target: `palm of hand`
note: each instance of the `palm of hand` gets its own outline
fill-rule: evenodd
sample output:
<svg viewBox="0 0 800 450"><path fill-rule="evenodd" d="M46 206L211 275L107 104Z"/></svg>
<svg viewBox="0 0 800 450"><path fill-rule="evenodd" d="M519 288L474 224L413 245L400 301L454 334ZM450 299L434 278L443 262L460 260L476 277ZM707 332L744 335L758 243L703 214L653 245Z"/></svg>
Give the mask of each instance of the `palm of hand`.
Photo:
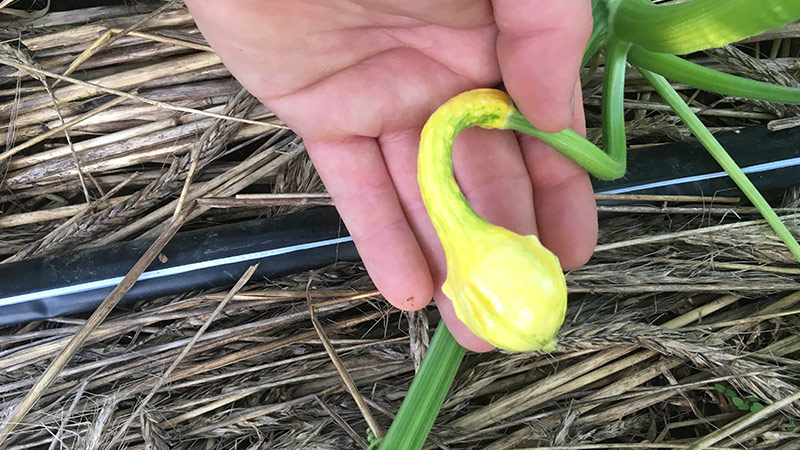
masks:
<svg viewBox="0 0 800 450"><path fill-rule="evenodd" d="M308 151L356 242L369 273L385 297L400 309L415 310L425 305L444 279L444 255L424 209L416 182L416 151L420 129L431 112L447 99L462 91L498 84L501 74L512 95L529 101L519 106L542 129L554 131L568 125L577 73L576 60L555 65L554 73L573 71L566 80L542 84L541 65L528 63L510 64L516 54L568 60L562 48L531 35L510 33L517 24L516 10L504 18L501 4L480 0L436 3L419 0L396 5L373 0L358 2L220 2L212 3L196 0L188 3L202 31L238 80L304 138ZM537 233L568 267L583 264L594 244L596 229L590 188L585 173L535 140L518 141L513 134L469 129L456 142L455 171L463 191L477 212L495 223L522 233ZM474 351L488 348L457 321L447 298L437 289L436 300L455 338ZM542 6L548 0L512 1L520 9L526 2L561 15L560 7ZM582 51L581 36L560 40ZM572 127L580 129L582 118L578 113ZM531 77L535 81L527 88L520 80ZM550 106L554 113L541 114Z"/></svg>

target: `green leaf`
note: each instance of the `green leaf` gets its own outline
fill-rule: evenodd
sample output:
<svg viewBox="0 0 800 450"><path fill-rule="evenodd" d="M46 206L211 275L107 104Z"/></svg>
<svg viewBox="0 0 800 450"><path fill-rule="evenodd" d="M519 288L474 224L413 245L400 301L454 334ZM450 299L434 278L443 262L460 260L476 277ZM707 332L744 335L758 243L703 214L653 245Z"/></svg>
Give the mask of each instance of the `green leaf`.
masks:
<svg viewBox="0 0 800 450"><path fill-rule="evenodd" d="M791 424L794 426L800 426L800 420L796 419L791 419Z"/></svg>
<svg viewBox="0 0 800 450"><path fill-rule="evenodd" d="M759 402L759 399L757 397L751 396L749 396L745 398L745 401L749 403L754 403Z"/></svg>
<svg viewBox="0 0 800 450"><path fill-rule="evenodd" d="M719 383L716 383L714 386L716 390L723 394L725 393L727 388L723 385Z"/></svg>
<svg viewBox="0 0 800 450"><path fill-rule="evenodd" d="M794 430L794 428L792 427L787 427L786 430L788 432L793 432Z"/></svg>
<svg viewBox="0 0 800 450"><path fill-rule="evenodd" d="M710 48L720 47L796 20L800 17L800 0L694 0L686 2L655 5L649 0L607 0L610 19L609 30L613 30L612 36L635 44L655 52L675 54L686 54Z"/></svg>
<svg viewBox="0 0 800 450"><path fill-rule="evenodd" d="M750 408L749 407L745 401L738 397L732 397L732 400L733 404L741 410L747 410Z"/></svg>
<svg viewBox="0 0 800 450"><path fill-rule="evenodd" d="M728 397L736 397L736 393L731 389L727 389L726 388L725 393Z"/></svg>
<svg viewBox="0 0 800 450"><path fill-rule="evenodd" d="M760 411L765 408L764 407L763 404L762 404L758 402L755 402L751 404L749 408L750 412L755 413L759 412Z"/></svg>

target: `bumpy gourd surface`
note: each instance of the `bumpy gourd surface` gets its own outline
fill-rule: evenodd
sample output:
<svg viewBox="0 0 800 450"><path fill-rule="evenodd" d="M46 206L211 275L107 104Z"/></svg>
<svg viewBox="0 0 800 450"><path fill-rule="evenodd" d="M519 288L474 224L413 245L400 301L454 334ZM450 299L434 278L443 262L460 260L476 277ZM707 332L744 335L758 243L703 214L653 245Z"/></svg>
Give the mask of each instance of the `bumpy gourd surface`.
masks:
<svg viewBox="0 0 800 450"><path fill-rule="evenodd" d="M457 317L475 334L495 346L512 351L551 350L555 345L555 336L563 321L566 309L566 283L557 257L544 247L535 236L524 236L487 222L472 210L455 181L452 169L452 147L457 134L469 126L506 129L506 119L516 111L509 97L499 90L480 89L467 92L448 101L431 116L422 131L418 167L418 178L423 199L446 254L448 275L442 290L452 300Z"/></svg>

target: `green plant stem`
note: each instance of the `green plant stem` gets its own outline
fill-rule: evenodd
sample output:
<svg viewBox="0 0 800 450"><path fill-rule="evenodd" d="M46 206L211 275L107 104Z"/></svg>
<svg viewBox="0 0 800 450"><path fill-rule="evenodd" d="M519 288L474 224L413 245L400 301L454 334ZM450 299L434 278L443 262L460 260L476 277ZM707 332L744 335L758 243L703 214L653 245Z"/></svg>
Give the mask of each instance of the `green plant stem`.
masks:
<svg viewBox="0 0 800 450"><path fill-rule="evenodd" d="M454 379L466 350L458 344L443 321L440 321L426 355L392 424L380 447L381 450L414 450L422 448Z"/></svg>
<svg viewBox="0 0 800 450"><path fill-rule="evenodd" d="M572 160L599 179L604 180L612 180L624 176L626 163L624 155L619 159L615 160L608 154L571 129L567 129L554 133L542 132L529 123L519 111L515 109L507 119L504 128L519 131L540 139Z"/></svg>
<svg viewBox="0 0 800 450"><path fill-rule="evenodd" d="M625 131L624 108L624 92L625 74L627 66L627 54L630 47L629 43L610 38L607 44L606 51L606 61L601 109L602 119L603 144L612 161L621 161L623 165L622 172L619 176L623 175L625 171L627 143Z"/></svg>
<svg viewBox="0 0 800 450"><path fill-rule="evenodd" d="M607 43L602 110L603 136L606 151L602 150L571 129L567 129L554 133L546 133L537 129L515 108L506 120L504 127L528 134L545 142L578 164L600 180L610 180L622 177L626 170L626 144L623 103L624 91L624 81L626 66L626 55L630 44L613 40Z"/></svg>
<svg viewBox="0 0 800 450"><path fill-rule="evenodd" d="M800 104L800 89L791 87L777 85L748 79L716 71L699 65L673 55L651 52L634 45L629 52L628 59L633 65L661 75L668 79L693 86L705 90L725 95L743 98L784 103Z"/></svg>
<svg viewBox="0 0 800 450"><path fill-rule="evenodd" d="M643 68L636 67L670 106L720 165L783 241L795 257L800 261L800 245L782 221L744 173L707 128L702 123L664 77Z"/></svg>

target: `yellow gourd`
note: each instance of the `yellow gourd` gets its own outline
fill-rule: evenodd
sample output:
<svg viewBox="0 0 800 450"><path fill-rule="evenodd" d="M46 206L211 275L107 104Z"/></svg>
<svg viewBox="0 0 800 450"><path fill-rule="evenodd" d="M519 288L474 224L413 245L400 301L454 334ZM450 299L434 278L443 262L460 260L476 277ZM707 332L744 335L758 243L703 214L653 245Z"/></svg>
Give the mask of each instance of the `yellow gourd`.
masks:
<svg viewBox="0 0 800 450"><path fill-rule="evenodd" d="M552 350L556 344L555 336L564 319L567 300L565 279L557 257L544 247L535 235L523 236L490 223L478 215L469 205L455 181L452 166L452 149L455 138L460 131L471 126L493 129L506 129L509 116L517 111L507 94L494 89L478 89L458 95L443 105L430 117L422 131L418 164L418 178L423 200L445 251L447 263L447 277L442 290L452 301L457 316L472 332L496 347L513 351Z"/></svg>

